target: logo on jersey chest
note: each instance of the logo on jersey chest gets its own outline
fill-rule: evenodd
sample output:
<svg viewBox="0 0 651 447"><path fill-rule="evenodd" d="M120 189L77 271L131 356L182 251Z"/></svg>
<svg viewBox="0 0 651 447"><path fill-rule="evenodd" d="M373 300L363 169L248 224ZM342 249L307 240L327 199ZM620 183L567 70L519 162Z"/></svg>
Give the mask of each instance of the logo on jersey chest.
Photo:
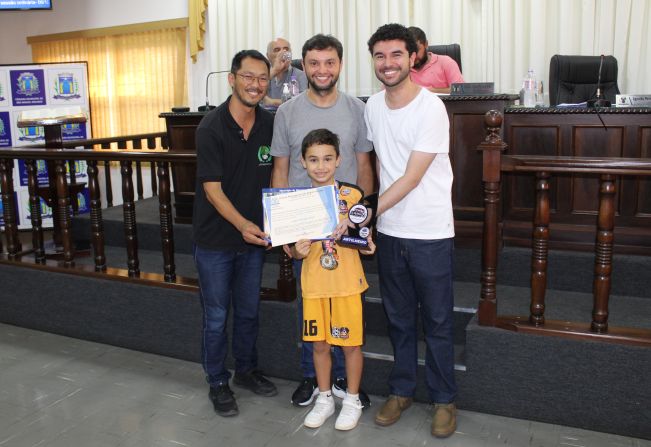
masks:
<svg viewBox="0 0 651 447"><path fill-rule="evenodd" d="M259 147L257 156L258 158L259 164L264 165L270 164L272 160L272 157L270 151L270 147L265 145L263 145Z"/></svg>

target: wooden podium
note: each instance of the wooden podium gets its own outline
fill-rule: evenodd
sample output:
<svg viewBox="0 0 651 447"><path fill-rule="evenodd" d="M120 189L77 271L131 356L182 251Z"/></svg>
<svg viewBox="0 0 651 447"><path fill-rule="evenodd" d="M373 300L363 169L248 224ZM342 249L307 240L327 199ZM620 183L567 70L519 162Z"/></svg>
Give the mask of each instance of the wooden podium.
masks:
<svg viewBox="0 0 651 447"><path fill-rule="evenodd" d="M174 190L174 222L188 224L192 222L193 203L196 185L196 163L172 163L172 178ZM164 118L166 123L169 150L176 152L189 152L196 153L195 138L196 127L207 112L165 112L159 114L159 118Z"/></svg>
<svg viewBox="0 0 651 447"><path fill-rule="evenodd" d="M44 130L46 148L63 148L62 131L61 125L77 123L82 124L87 121L85 114L81 111L59 116L46 116L32 117L24 111L16 123L19 128L42 126ZM46 254L56 258L64 252L62 233L62 217L57 199L56 170L56 165L54 161L48 159L47 163L48 175L48 185L38 186L38 195L52 208L53 226L53 238L54 246L53 251ZM74 167L74 161L69 162L70 182L67 186L73 213L77 213L77 194L83 190L86 184L76 182ZM39 112L34 110L34 114ZM56 110L52 113L56 114Z"/></svg>

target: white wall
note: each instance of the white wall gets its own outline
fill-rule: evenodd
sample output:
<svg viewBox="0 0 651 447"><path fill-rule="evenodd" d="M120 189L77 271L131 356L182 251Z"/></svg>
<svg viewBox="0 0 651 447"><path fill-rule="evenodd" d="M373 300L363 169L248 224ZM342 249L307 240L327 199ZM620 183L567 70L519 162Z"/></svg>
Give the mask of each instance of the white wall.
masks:
<svg viewBox="0 0 651 447"><path fill-rule="evenodd" d="M14 64L31 62L31 49L26 40L27 36L32 36L130 24L188 17L186 0L53 0L53 9L49 11L0 11L0 64Z"/></svg>

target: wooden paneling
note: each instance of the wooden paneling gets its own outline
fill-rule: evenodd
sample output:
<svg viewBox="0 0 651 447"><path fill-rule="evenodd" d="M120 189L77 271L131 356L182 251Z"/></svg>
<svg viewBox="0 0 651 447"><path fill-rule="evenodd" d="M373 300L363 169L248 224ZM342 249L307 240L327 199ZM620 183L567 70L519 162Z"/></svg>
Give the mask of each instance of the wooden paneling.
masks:
<svg viewBox="0 0 651 447"><path fill-rule="evenodd" d="M508 146L506 153L512 155L548 155L589 157L593 158L616 157L651 158L651 111L640 109L629 110L619 109L601 109L599 115L590 109L529 109L507 108L504 115L504 139ZM594 245L596 219L598 208L599 178L593 175L574 175L556 174L550 180L551 231L550 242L553 246L565 248L589 248ZM627 249L637 246L643 251L651 249L651 181L640 178L632 177L615 180L615 246ZM503 204L504 234L505 241L519 245L530 245L533 213L535 180L533 176L509 173L504 176L503 188L504 198Z"/></svg>
<svg viewBox="0 0 651 447"><path fill-rule="evenodd" d="M634 180L634 192L636 196L634 215L641 218L651 218L651 179L645 179L639 178ZM639 150L640 158L651 158L651 127L640 127Z"/></svg>
<svg viewBox="0 0 651 447"><path fill-rule="evenodd" d="M484 114L490 110L497 110L501 112L517 98L513 95L493 95L489 96L441 96L447 110L450 123L450 156L454 178L452 190L452 199L456 224L455 228L458 239L474 239L474 242L479 243L480 234L477 230L481 227L484 211L482 186L481 182L482 174L482 155L476 148L485 138Z"/></svg>

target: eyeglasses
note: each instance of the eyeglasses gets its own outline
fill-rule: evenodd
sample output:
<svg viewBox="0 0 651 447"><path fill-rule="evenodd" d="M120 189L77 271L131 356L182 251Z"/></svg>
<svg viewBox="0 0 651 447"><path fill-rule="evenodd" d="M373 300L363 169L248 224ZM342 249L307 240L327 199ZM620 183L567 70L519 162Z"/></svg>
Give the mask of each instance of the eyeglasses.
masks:
<svg viewBox="0 0 651 447"><path fill-rule="evenodd" d="M235 73L236 76L240 76L245 82L247 84L251 84L255 80L257 80L260 86L264 86L268 85L269 81L269 78L265 76L255 76L248 74L243 74Z"/></svg>

